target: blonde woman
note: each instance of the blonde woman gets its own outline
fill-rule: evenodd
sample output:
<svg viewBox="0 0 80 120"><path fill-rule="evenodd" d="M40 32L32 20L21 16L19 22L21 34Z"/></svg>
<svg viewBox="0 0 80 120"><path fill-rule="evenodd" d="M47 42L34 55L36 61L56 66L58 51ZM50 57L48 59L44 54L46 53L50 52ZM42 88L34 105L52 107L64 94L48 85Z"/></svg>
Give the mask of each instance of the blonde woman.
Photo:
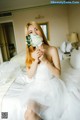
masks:
<svg viewBox="0 0 80 120"><path fill-rule="evenodd" d="M59 78L61 73L61 70L59 57L58 52L56 47L52 46L49 45L41 28L38 23L34 22L29 22L26 26L25 32L26 34L26 64L27 74L30 81L31 81L25 91L26 92L26 96L22 97L26 99L26 103L25 120L65 120L70 120L73 118L75 118L74 120L78 120L80 119L76 119L77 117L77 113L76 115L75 109L75 107L78 112L79 108L79 103L78 106L71 104L73 103L71 102L76 100L68 94L68 92L63 81ZM67 98L69 98L68 100L67 102ZM80 115L80 112L79 113Z"/></svg>
<svg viewBox="0 0 80 120"><path fill-rule="evenodd" d="M36 48L32 46L28 47L28 45L26 46L27 48L27 54L26 63L28 76L31 78L33 75L34 77L35 72L39 62L44 62L46 65L50 70L54 76L59 77L60 75L61 70L60 65L60 64L57 48L53 46L51 46L49 45L45 36L40 26L35 22L31 22L27 24L26 27L26 35L35 34L36 34L42 37L43 38L42 42L44 43L36 49Z"/></svg>
<svg viewBox="0 0 80 120"><path fill-rule="evenodd" d="M36 22L30 22L26 25L26 29L25 29L26 36L31 35L31 34L38 35L42 38L42 44L40 46L37 47L34 45L33 47L32 45L28 45L28 42L27 45L26 45L27 49L26 50L27 50L27 56L26 56L26 68L27 68L27 74L29 78L33 78L35 76L38 66L42 65L43 66L43 63L47 67L47 69L49 69L49 72L51 72L50 74L52 75L50 77L55 76L57 80L57 78L59 78L61 72L61 68L60 68L60 61L59 61L58 51L57 51L57 48L53 46L51 46L48 44L47 40L40 26L39 26L39 24L36 23ZM37 119L40 119L40 117L38 117L38 114L35 114L35 112L32 111L32 112L30 112L31 109L31 107L28 107L29 108L26 112L25 116L27 116L28 117L28 120L31 116L34 116L34 119L36 120L36 117ZM44 81L43 79L43 76L45 76L45 78L44 79L46 79L46 75L44 74L44 75L41 75L41 73L40 74L41 76L42 76L42 78L40 78L40 76L38 76L39 78L38 79L36 74L36 78L38 81L42 81L42 80ZM36 102L33 103L35 104L35 108L34 105L32 105L32 109L35 109L39 107L40 108L40 106L38 104L35 104ZM47 70L45 69L45 71L42 69L43 71L42 72L45 72ZM35 90L36 93L37 89ZM43 83L40 83L40 84L43 84ZM32 114L30 115L30 113ZM39 79L42 79L42 80ZM45 81L46 82L46 80ZM50 82L50 80L49 81ZM47 89L48 90L48 88ZM48 74L48 73L47 73ZM35 82L34 82L35 83ZM52 83L51 83L52 84ZM44 88L43 88L44 89ZM44 91L44 90L43 91ZM41 91L42 92L42 91ZM39 101L38 101L39 102ZM28 111L29 111L29 112ZM29 116L30 116L30 117ZM26 118L26 117L25 118Z"/></svg>

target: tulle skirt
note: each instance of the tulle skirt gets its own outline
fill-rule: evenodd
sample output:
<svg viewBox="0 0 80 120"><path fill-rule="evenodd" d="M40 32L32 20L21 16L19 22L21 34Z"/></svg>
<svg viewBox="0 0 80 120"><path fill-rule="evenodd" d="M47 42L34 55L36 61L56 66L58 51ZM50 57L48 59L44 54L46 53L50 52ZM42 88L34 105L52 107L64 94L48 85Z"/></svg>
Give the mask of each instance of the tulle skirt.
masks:
<svg viewBox="0 0 80 120"><path fill-rule="evenodd" d="M33 102L38 104L36 105L39 105L39 109L34 109L34 113L35 111L42 119L47 120L60 120L58 119L62 118L63 115L67 107L66 97L68 96L66 89L66 88L63 81L54 77L52 79L38 80L34 80L28 85L26 87L24 91L24 94L26 91L26 96L23 95L25 109L27 110L28 103L29 104Z"/></svg>

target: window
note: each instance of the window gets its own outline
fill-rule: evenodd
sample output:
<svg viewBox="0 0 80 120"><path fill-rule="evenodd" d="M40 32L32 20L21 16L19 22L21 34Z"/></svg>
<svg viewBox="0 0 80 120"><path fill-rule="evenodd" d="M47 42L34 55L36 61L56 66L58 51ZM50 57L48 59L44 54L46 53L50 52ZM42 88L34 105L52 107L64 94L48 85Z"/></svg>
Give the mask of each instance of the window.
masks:
<svg viewBox="0 0 80 120"><path fill-rule="evenodd" d="M48 23L47 22L45 23L40 23L41 28L42 28L46 38L48 39L46 40L49 40L48 29Z"/></svg>

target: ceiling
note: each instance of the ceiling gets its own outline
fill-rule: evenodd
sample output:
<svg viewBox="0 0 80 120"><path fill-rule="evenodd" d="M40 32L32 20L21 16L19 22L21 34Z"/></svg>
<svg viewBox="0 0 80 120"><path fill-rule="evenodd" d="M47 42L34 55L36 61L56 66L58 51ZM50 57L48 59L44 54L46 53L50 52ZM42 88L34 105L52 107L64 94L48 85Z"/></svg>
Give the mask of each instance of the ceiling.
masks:
<svg viewBox="0 0 80 120"><path fill-rule="evenodd" d="M38 6L49 5L50 4L50 0L0 0L0 12L4 12L7 11L20 9L34 7Z"/></svg>

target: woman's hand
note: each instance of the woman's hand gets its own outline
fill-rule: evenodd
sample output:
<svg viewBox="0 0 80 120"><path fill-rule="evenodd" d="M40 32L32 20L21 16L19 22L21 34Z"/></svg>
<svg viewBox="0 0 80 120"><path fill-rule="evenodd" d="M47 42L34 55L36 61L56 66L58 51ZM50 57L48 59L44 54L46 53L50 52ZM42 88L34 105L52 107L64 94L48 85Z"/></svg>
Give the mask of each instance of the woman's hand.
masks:
<svg viewBox="0 0 80 120"><path fill-rule="evenodd" d="M47 60L46 55L45 53L41 51L42 53L42 54L39 58L39 59L41 62L45 62Z"/></svg>
<svg viewBox="0 0 80 120"><path fill-rule="evenodd" d="M36 49L32 54L32 58L34 58L34 59L39 61L39 59L42 55L43 53L38 49Z"/></svg>
<svg viewBox="0 0 80 120"><path fill-rule="evenodd" d="M45 62L47 60L44 47L42 46L44 45L42 45L38 47L39 51L40 49L41 55L39 58L39 59L41 62Z"/></svg>

